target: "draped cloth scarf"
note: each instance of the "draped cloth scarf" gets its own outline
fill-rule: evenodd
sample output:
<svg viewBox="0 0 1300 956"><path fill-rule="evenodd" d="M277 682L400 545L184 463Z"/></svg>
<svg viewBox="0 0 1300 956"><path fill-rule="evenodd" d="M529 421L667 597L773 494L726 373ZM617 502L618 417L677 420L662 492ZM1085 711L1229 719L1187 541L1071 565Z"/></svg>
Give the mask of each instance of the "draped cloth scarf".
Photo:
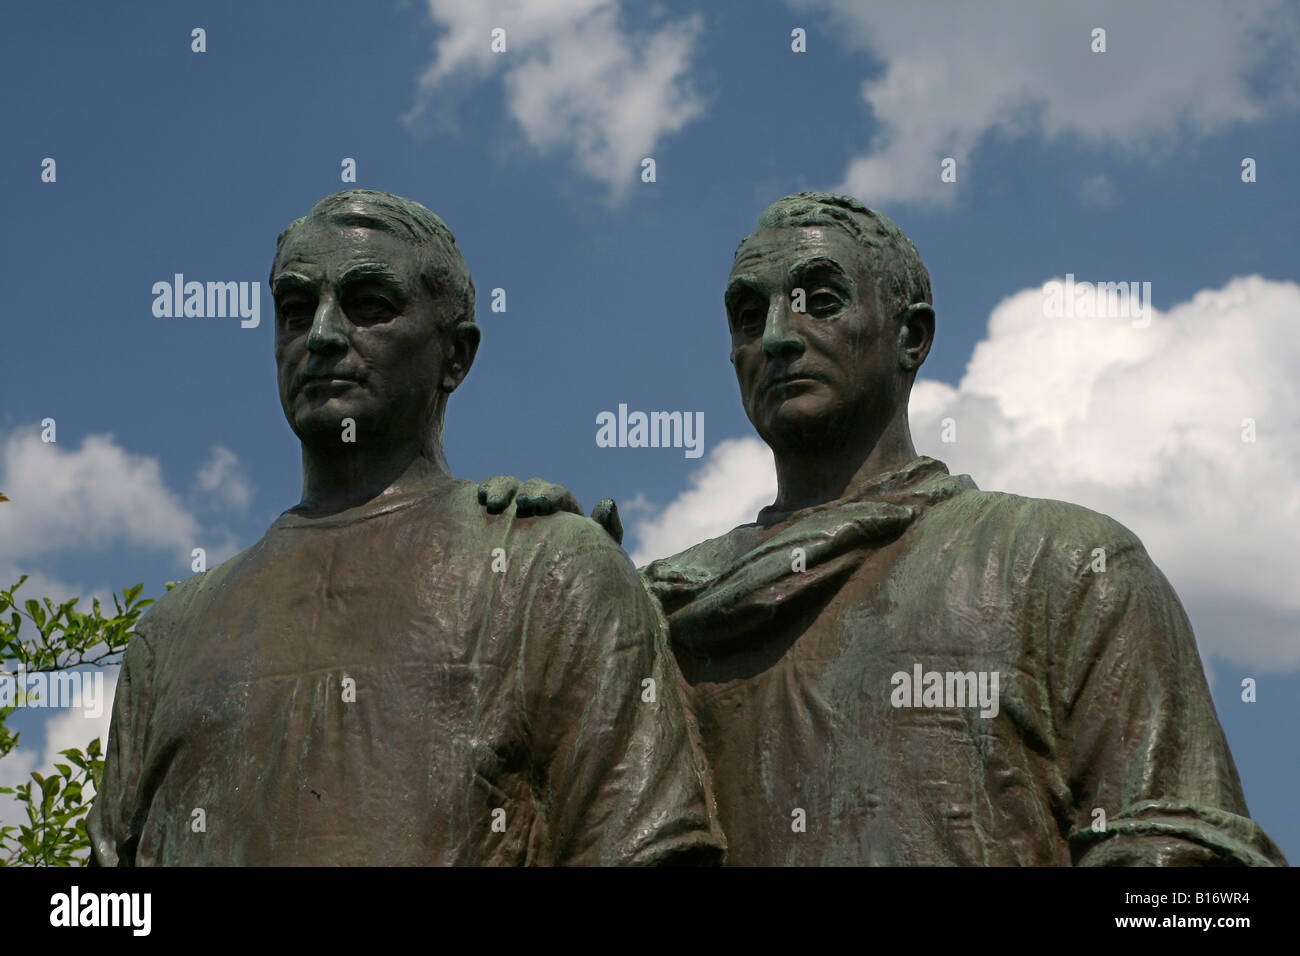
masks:
<svg viewBox="0 0 1300 956"><path fill-rule="evenodd" d="M870 551L897 538L926 509L976 485L968 475L950 476L943 462L920 456L901 469L876 476L837 501L789 514L764 508L757 523L732 532L750 546L717 570L718 552L704 545L675 557L652 562L643 572L644 581L668 614L675 641L703 655L721 649L732 649L748 635L783 625L786 619L821 604L843 584ZM705 563L682 562L689 555L698 555Z"/></svg>

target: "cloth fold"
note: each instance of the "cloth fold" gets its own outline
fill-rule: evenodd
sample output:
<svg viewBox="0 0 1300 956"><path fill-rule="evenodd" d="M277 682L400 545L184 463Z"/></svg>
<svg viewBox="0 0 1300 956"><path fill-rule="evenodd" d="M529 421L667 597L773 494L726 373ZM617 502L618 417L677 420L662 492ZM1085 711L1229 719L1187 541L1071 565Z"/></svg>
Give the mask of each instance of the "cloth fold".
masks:
<svg viewBox="0 0 1300 956"><path fill-rule="evenodd" d="M765 632L829 598L861 564L867 553L897 538L926 508L975 486L969 476L951 476L943 462L920 456L902 468L875 476L835 501L783 515L765 508L758 523L739 528L728 537L743 540L738 551L719 563L709 541L672 558L655 561L643 570L643 580L668 613L675 640L696 653L707 653L741 641L758 629Z"/></svg>

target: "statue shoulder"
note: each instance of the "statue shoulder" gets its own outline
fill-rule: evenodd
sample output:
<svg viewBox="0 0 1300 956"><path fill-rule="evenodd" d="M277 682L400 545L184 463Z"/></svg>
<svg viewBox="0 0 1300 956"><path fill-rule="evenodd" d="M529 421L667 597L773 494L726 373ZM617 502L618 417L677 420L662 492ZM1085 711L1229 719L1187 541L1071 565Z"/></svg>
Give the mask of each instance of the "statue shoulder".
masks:
<svg viewBox="0 0 1300 956"><path fill-rule="evenodd" d="M1045 543L1051 545L1071 545L1087 542L1112 550L1141 549L1141 542L1133 532L1113 517L1077 504L1056 499L1028 497L1005 492L969 490L951 499L941 516L945 520L968 524L982 534L1013 539L1028 546Z"/></svg>
<svg viewBox="0 0 1300 956"><path fill-rule="evenodd" d="M240 552L213 568L194 573L176 584L157 599L141 618L137 626L137 633L144 635L147 641L154 644L167 640L184 622L191 610L204 595L211 594L246 557L255 545Z"/></svg>
<svg viewBox="0 0 1300 956"><path fill-rule="evenodd" d="M478 502L478 484L459 480L457 486L445 500L429 505L455 515L460 547L469 548L500 548L506 553L501 557L537 569L548 569L544 573L557 573L561 567L571 567L575 573L586 574L598 573L601 568L616 569L620 578L626 572L634 579L635 573L627 554L600 524L588 517L564 511L541 516L519 517L513 502L498 514L489 514Z"/></svg>
<svg viewBox="0 0 1300 956"><path fill-rule="evenodd" d="M604 566L632 569L631 561L624 549L610 537L606 530L591 518L566 512L539 518L516 519L512 529L515 535L544 554L553 556L555 565L574 565L589 569Z"/></svg>
<svg viewBox="0 0 1300 956"><path fill-rule="evenodd" d="M1075 600L1079 589L1095 589L1115 600L1137 593L1166 600L1176 598L1173 589L1136 534L1115 518L1081 505L1055 499L1035 498L1000 492L968 491L947 501L926 532L932 542L937 538L943 548L959 542L959 551L981 564L995 565L1027 586L1040 587L1060 600Z"/></svg>

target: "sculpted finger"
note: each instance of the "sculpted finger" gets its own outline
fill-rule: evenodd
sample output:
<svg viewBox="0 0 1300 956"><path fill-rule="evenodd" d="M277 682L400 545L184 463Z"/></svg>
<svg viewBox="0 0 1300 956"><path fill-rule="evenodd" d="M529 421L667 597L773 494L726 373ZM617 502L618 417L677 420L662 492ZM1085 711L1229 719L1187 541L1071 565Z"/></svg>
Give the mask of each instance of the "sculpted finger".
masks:
<svg viewBox="0 0 1300 956"><path fill-rule="evenodd" d="M490 514L498 514L505 510L515 496L520 484L519 480L513 476L505 475L492 477L481 482L478 488L478 500L480 505L484 505Z"/></svg>
<svg viewBox="0 0 1300 956"><path fill-rule="evenodd" d="M533 477L524 482L519 488L515 497L516 514L521 517L550 514L554 510L549 500L544 497L543 492L544 487L547 483L538 477Z"/></svg>
<svg viewBox="0 0 1300 956"><path fill-rule="evenodd" d="M613 498L605 498L598 502L591 514L592 519L602 526L614 541L621 545L624 532L616 503Z"/></svg>
<svg viewBox="0 0 1300 956"><path fill-rule="evenodd" d="M583 513L581 506L566 487L543 479L534 477L525 482L519 489L516 496L516 511L520 516L537 515L548 515L563 511L579 514Z"/></svg>

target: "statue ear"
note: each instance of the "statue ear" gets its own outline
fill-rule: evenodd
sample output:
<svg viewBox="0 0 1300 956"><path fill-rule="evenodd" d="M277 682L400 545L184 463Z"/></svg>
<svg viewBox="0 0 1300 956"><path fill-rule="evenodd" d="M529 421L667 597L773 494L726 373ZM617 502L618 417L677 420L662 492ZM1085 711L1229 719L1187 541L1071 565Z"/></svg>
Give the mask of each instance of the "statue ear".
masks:
<svg viewBox="0 0 1300 956"><path fill-rule="evenodd" d="M933 341L935 322L934 308L929 303L913 303L900 318L898 335L900 367L908 371L913 371L921 366L927 356Z"/></svg>
<svg viewBox="0 0 1300 956"><path fill-rule="evenodd" d="M454 391L463 381L473 363L481 337L480 328L473 322L461 322L454 327L449 336L449 351L440 385L443 390L449 393Z"/></svg>

